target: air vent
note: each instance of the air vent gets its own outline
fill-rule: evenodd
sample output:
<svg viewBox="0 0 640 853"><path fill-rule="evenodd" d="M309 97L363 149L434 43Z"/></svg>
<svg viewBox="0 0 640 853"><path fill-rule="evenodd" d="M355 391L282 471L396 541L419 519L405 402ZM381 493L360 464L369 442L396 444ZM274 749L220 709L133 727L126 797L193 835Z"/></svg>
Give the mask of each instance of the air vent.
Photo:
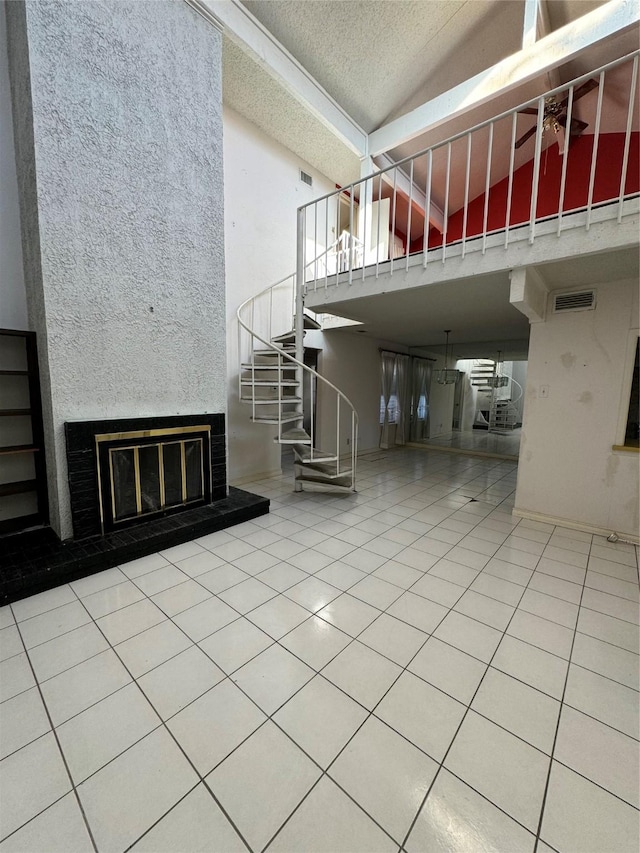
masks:
<svg viewBox="0 0 640 853"><path fill-rule="evenodd" d="M313 186L313 177L302 170L300 170L300 181L306 184L311 187Z"/></svg>
<svg viewBox="0 0 640 853"><path fill-rule="evenodd" d="M589 291L575 292L560 294L556 294L554 300L554 312L579 311L595 309L596 303L596 293L594 289Z"/></svg>

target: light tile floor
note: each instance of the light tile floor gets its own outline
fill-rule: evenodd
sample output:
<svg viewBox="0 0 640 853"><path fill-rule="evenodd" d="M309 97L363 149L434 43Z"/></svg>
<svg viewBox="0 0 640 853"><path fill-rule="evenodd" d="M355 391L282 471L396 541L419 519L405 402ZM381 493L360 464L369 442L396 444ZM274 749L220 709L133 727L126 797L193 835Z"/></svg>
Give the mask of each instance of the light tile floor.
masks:
<svg viewBox="0 0 640 853"><path fill-rule="evenodd" d="M248 485L272 500L270 515L1 608L0 720L1 850L41 853L88 851L378 851L588 851L624 853L638 850L638 572L634 547L511 516L516 470L511 462L407 449L362 458L358 495L292 494L289 476Z"/></svg>

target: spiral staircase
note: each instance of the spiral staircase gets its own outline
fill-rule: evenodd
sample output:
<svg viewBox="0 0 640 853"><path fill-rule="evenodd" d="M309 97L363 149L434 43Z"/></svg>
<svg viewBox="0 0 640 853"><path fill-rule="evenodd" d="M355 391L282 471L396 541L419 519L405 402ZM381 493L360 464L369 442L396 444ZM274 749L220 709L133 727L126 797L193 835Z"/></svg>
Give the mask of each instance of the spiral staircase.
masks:
<svg viewBox="0 0 640 853"><path fill-rule="evenodd" d="M293 450L295 491L325 491L350 492L356 490L356 473L358 417L354 406L344 394L315 370L304 364L302 340L307 330L320 328L320 324L308 313L303 310L301 292L296 292L296 274L292 274L247 300L238 308L239 399L250 408L250 420L275 431L274 441ZM306 374L309 390L309 411L304 411L303 392ZM317 420L324 424L319 437L316 425ZM301 336L295 335L298 327L302 329ZM315 411L317 395L319 411Z"/></svg>
<svg viewBox="0 0 640 853"><path fill-rule="evenodd" d="M470 373L470 384L480 392L491 394L489 409L488 431L495 433L504 433L514 430L519 424L519 409L516 405L521 399L523 392L522 386L513 378L501 373L501 363L498 357L498 360L484 359L476 359ZM498 397L497 390L509 386L511 395L508 399Z"/></svg>

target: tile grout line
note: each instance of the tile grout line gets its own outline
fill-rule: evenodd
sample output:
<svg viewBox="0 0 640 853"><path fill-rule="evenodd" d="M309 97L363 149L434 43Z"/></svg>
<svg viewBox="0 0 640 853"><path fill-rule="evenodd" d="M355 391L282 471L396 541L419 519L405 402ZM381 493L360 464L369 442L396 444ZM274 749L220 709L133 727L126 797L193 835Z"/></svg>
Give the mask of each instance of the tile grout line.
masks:
<svg viewBox="0 0 640 853"><path fill-rule="evenodd" d="M173 734L133 675L126 664L118 655L122 664L150 706L160 722L155 728L148 732L116 756L115 756L95 771L89 778L99 772L105 767L123 755L130 749L135 746L147 737L162 728L170 737L182 754L199 780L187 793L187 795L193 790L202 782L205 786L214 800L247 848L251 852L251 848L235 823L228 814L226 810L215 796L213 792ZM117 654L116 650L95 620L93 620L96 625L113 651ZM140 839L141 835L133 841L127 848L127 850ZM171 809L170 809L161 816L164 817ZM142 835L146 834L150 828L148 828ZM88 780L84 779L82 785ZM82 599L78 599L81 603Z"/></svg>
<svg viewBox="0 0 640 853"><path fill-rule="evenodd" d="M77 804L80 810L85 827L88 834L95 853L98 853L97 845L85 811L81 801L65 755L47 705L33 667L29 653L25 646L25 651L38 692L39 697L47 717L51 732L54 736L57 747L66 772ZM52 803L51 803L11 833L13 834L25 826L32 820L38 817L49 808L64 797L68 795L68 791ZM17 621L16 625L21 641L24 647L24 641ZM15 620L15 615L11 607L11 611Z"/></svg>
<svg viewBox="0 0 640 853"><path fill-rule="evenodd" d="M425 640L420 647L414 654L410 660L408 662L402 669L401 667L401 671L399 674L396 679L394 679L387 689L380 698L375 704L372 710L367 709L364 705L366 711L368 711L368 715L362 722L343 746L339 752L334 757L330 763L324 771L323 775L327 775L331 780L331 781L335 784L357 805L367 814L369 813L353 798L349 792L344 789L332 776L329 776L329 772L332 765L336 762L347 747L350 742L355 738L358 733L363 727L368 720L373 716L375 716L375 710L385 697L391 690L397 682L406 671L410 672L408 669L409 666L424 647L429 640L434 634L437 629L442 622L453 610L455 604L448 608L447 612L438 623L430 633L428 633ZM396 730L391 725L387 723L383 720L380 720L380 718L376 716L376 719L383 723L384 725L389 727L395 734L399 736L408 743L412 746L417 749L428 757L433 761L435 760L421 749L418 747L404 735ZM300 807L301 803L298 804L298 805L291 814L285 821L280 828L270 840L267 846L268 846L272 843L275 838L284 827L289 820L291 820L291 819L299 807ZM394 602L391 602L384 611L382 611L376 619L374 619L372 623L364 628L362 630L354 639L354 641L371 626L370 625L375 623L379 617L379 616L387 613L387 611L397 599L395 599ZM430 790L435 781L435 779L437 776L440 768L438 768L438 770L435 775L431 785L429 789ZM458 599L458 602L467 590L469 588L468 587L463 589L464 590ZM417 818L417 816L420 812L422 807L422 804L419 810L418 808L418 811L415 817ZM420 578L418 578L414 583L414 584L418 582L419 582ZM350 697L348 698L354 699L346 693L344 694ZM375 823L379 823L373 818L372 819ZM411 588L410 586L405 592L409 591ZM402 842L400 845L401 849L403 847ZM328 667L328 662L323 668L324 669L327 665ZM469 706L468 705L467 710L468 711L469 710ZM466 716L466 711L465 714L462 719ZM322 671L317 674L322 674ZM439 690L439 688L434 687L434 688ZM395 840L394 838L395 843L399 843ZM302 803L306 797L301 801ZM473 696L472 698L471 702L472 700L473 702ZM454 736L453 740L454 738L455 740L455 734ZM370 814L369 817L372 817ZM409 832L410 830L411 832L411 827L410 828ZM408 624L410 623L406 623L404 624ZM487 668L488 670L488 666L487 664ZM333 684L333 682L329 682L331 683ZM461 719L461 723L462 725L462 721ZM443 757L443 761L444 763L444 759ZM414 817L414 821L415 823L415 819ZM412 824L411 826L413 826L413 822ZM406 843L406 839L405 837L405 841ZM397 662L396 665L398 665ZM427 573L422 573L425 574ZM484 623L479 623L482 624ZM416 626L411 626L414 627ZM497 651L497 646L496 649ZM485 672L486 674L486 669ZM484 679L484 674L483 677ZM341 691L344 692L346 691ZM443 692L445 691L440 691ZM455 700L458 701L460 700ZM457 735L457 730L456 733ZM437 763L439 762L434 762ZM318 782L320 781L319 779Z"/></svg>
<svg viewBox="0 0 640 853"><path fill-rule="evenodd" d="M454 743L468 715L471 710L471 706L485 678L502 640L507 634L508 628L518 609L518 604L515 609L502 633L502 637L498 643L476 688L470 700L453 737L442 759L439 763L438 768L423 800L418 809L402 842L401 847L405 848L406 844L435 784ZM528 584L523 590L520 600L522 599L528 587ZM524 825L512 815L508 815L519 824ZM524 827L529 833L533 835L530 829ZM494 805L494 803L485 796L485 798ZM552 757L547 756L550 762Z"/></svg>
<svg viewBox="0 0 640 853"><path fill-rule="evenodd" d="M541 835L545 812L546 802L550 781L554 758L560 727L561 720L565 704L565 698L570 671L571 663L577 630L580 612L580 604L579 607L578 616L574 630L570 649L567 669L565 677L561 700L560 710L556 724L551 752L551 757L546 777L538 824L536 834L536 840L533 853L537 853L539 844L542 840ZM584 584L583 582L580 602L584 593Z"/></svg>

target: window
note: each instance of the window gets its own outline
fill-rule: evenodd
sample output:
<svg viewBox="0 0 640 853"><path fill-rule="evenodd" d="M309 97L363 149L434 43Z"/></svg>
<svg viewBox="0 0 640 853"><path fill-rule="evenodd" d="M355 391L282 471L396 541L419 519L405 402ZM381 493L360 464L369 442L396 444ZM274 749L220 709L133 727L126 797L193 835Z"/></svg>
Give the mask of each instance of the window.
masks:
<svg viewBox="0 0 640 853"><path fill-rule="evenodd" d="M397 394L393 391L389 399L388 410L388 423L392 424L397 423L398 405ZM384 420L385 405L384 404L384 398L381 394L380 403L380 424L383 424Z"/></svg>
<svg viewBox="0 0 640 853"><path fill-rule="evenodd" d="M624 442L624 447L640 447L640 428L639 373L640 340L636 344L635 360L631 387Z"/></svg>

